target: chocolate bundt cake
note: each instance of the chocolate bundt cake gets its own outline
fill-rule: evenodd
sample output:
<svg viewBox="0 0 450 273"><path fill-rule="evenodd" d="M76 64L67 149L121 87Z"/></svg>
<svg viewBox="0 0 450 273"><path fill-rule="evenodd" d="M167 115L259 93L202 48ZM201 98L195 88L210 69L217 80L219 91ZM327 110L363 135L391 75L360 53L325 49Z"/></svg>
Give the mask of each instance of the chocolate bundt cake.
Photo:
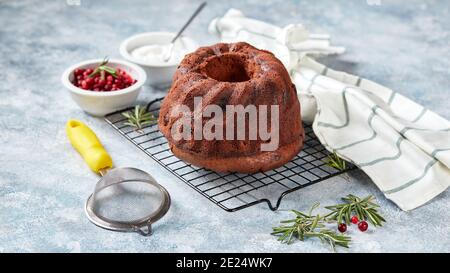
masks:
<svg viewBox="0 0 450 273"><path fill-rule="evenodd" d="M244 42L230 44L222 43L207 47L202 47L192 53L185 56L174 75L171 88L162 103L158 123L161 131L167 139L172 152L179 158L194 165L220 172L230 171L234 172L251 173L273 169L283 165L292 159L303 147L304 131L301 120L299 103L295 87L282 63L270 52L258 49ZM220 129L223 134L236 125L236 112L231 112L231 123L225 118L230 116L229 106L241 105L245 107L253 104L258 109L266 104L269 118L263 126L269 132L278 129L277 149L269 150L261 149L262 145L270 142L273 135L268 139L258 135L256 139L249 137L255 129L256 123L261 126L261 111L257 117L258 121L251 124L249 115L245 115L245 139L236 136L211 139L197 139L194 130L196 124L203 126L216 115L202 115L208 105L217 105L224 111L220 125L224 128L216 128L212 131ZM278 105L278 127L271 125L271 110L273 105ZM178 124L183 119L191 126L183 127ZM195 103L195 98L201 98L201 106L197 107ZM183 137L175 136L184 133Z"/></svg>

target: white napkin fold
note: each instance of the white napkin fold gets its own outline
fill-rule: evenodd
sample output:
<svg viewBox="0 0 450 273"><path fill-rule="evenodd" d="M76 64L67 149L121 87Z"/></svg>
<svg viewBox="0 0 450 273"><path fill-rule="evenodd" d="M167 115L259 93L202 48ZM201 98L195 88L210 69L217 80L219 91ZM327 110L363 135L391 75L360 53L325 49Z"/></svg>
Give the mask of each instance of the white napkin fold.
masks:
<svg viewBox="0 0 450 273"><path fill-rule="evenodd" d="M346 48L331 46L330 41L330 36L326 34L310 34L302 24L290 24L283 28L278 27L261 21L245 17L241 11L234 9L230 9L223 17L217 18L212 21L209 26L209 32L218 35L222 42L227 42L246 41L258 48L265 49L274 53L282 62L291 74L295 72L299 62L307 53L310 56L315 56L335 54L340 54L344 52ZM300 89L297 89L300 100L302 103L301 114L304 121L311 123L314 119L317 107L315 100L309 92L304 92Z"/></svg>
<svg viewBox="0 0 450 273"><path fill-rule="evenodd" d="M343 72L334 71L315 61L306 55L327 54L338 54L344 52L344 48L331 46L327 35L310 35L302 25L291 25L281 28L257 20L246 18L240 11L231 9L223 17L214 19L209 26L210 32L218 34L223 42L245 41L257 47L271 51L281 60L288 70L297 88L302 109L302 117L305 122L313 121L313 129L320 141L330 151L334 151L340 156L356 165L366 173L386 196L404 210L410 210L422 205L446 189L450 184L450 122L431 111L395 92L374 82Z"/></svg>

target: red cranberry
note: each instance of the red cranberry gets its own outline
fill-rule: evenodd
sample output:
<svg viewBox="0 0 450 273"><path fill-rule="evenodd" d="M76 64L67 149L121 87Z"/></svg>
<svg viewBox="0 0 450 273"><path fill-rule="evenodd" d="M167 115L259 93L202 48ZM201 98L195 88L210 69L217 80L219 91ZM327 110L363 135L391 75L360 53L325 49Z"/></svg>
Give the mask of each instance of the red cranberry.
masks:
<svg viewBox="0 0 450 273"><path fill-rule="evenodd" d="M113 91L122 89L128 87L137 82L137 81L130 76L127 72L121 69L116 69L116 73L117 77L113 77L113 75L107 72L97 73L91 77L88 77L93 73L94 69L93 68L81 69L83 68L78 68L74 70L74 78L72 82L74 85L85 90L98 91ZM101 76L105 77L103 80Z"/></svg>
<svg viewBox="0 0 450 273"><path fill-rule="evenodd" d="M344 223L340 223L338 226L338 230L342 233L346 232L347 230L347 225Z"/></svg>
<svg viewBox="0 0 450 273"><path fill-rule="evenodd" d="M353 216L352 218L351 216L351 221L353 224L357 224L359 221L358 217L357 216Z"/></svg>
<svg viewBox="0 0 450 273"><path fill-rule="evenodd" d="M85 80L84 79L81 83L82 90L83 89L89 89L89 85L87 81Z"/></svg>
<svg viewBox="0 0 450 273"><path fill-rule="evenodd" d="M368 228L368 223L365 221L361 221L358 225L359 230L363 232L365 232Z"/></svg>
<svg viewBox="0 0 450 273"><path fill-rule="evenodd" d="M74 76L77 76L83 73L82 69L75 69L73 73L74 73Z"/></svg>

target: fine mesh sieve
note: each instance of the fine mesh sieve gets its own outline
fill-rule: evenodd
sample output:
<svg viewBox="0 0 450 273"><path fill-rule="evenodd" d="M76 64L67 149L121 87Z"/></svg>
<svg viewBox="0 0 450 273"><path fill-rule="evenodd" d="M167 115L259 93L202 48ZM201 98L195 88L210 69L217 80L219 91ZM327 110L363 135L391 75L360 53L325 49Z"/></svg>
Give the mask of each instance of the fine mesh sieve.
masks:
<svg viewBox="0 0 450 273"><path fill-rule="evenodd" d="M93 192L86 201L85 210L89 220L96 225L106 229L117 231L133 231L145 236L152 235L152 224L165 215L169 208L171 203L170 196L166 189L156 182L152 176L141 170L134 168L112 168L112 159L103 147L94 132L82 122L77 120L70 120L66 126L66 132L72 144L93 171L98 173L103 176L97 183Z"/></svg>
<svg viewBox="0 0 450 273"><path fill-rule="evenodd" d="M146 236L152 233L151 225L165 215L170 206L170 197L166 189L157 183L152 176L141 170L133 168L116 168L108 171L98 182L93 193L86 202L85 210L89 220L98 226L108 229L118 231L134 231Z"/></svg>

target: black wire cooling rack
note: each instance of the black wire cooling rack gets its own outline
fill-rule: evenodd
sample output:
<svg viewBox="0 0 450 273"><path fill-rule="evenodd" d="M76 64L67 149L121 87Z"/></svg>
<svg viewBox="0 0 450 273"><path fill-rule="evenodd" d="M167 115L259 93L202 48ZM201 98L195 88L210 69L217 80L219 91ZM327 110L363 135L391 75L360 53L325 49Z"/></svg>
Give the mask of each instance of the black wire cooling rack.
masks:
<svg viewBox="0 0 450 273"><path fill-rule="evenodd" d="M270 171L253 174L227 173L219 173L185 163L173 155L164 136L160 132L156 123L144 127L140 133L124 123L128 120L121 114L133 108L129 108L106 115L105 119L111 126L132 143L177 177L215 204L227 211L235 211L261 203L266 203L272 211L277 210L284 196L292 192L346 172L355 167L349 165L345 171L340 171L326 165L326 159L330 153L319 142L310 125L305 125L306 137L303 150L288 163L281 167ZM147 106L147 111L152 111L157 117L162 98L150 102Z"/></svg>

